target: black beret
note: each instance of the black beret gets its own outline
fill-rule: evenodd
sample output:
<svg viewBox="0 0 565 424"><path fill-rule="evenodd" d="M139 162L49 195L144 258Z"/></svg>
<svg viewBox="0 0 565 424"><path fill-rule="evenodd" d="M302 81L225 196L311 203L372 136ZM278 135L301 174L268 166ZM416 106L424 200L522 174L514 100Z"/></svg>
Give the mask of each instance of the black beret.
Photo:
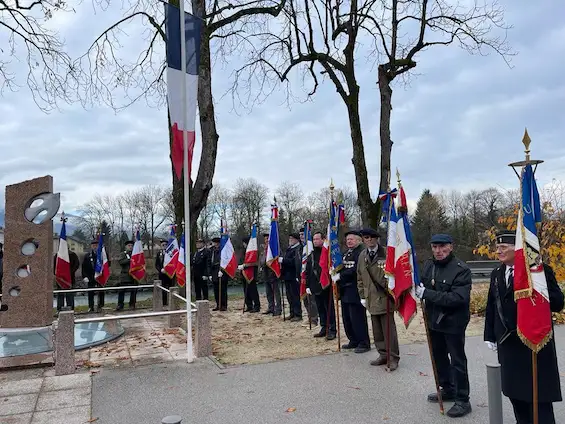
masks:
<svg viewBox="0 0 565 424"><path fill-rule="evenodd" d="M352 229L348 231L344 234L345 237L349 235L354 235L362 237L361 236L361 231Z"/></svg>
<svg viewBox="0 0 565 424"><path fill-rule="evenodd" d="M290 232L289 237L291 237L297 240L300 240L300 237L298 233L291 233Z"/></svg>
<svg viewBox="0 0 565 424"><path fill-rule="evenodd" d="M452 244L453 242L453 238L448 234L433 234L430 240L430 244Z"/></svg>
<svg viewBox="0 0 565 424"><path fill-rule="evenodd" d="M211 241L214 242L220 242L221 240L221 238L219 237L213 237Z"/></svg>
<svg viewBox="0 0 565 424"><path fill-rule="evenodd" d="M304 227L301 227L299 230L300 233L304 233Z"/></svg>
<svg viewBox="0 0 565 424"><path fill-rule="evenodd" d="M263 235L262 233L263 237L269 237L270 235L270 233L263 233Z"/></svg>
<svg viewBox="0 0 565 424"><path fill-rule="evenodd" d="M373 238L380 238L381 236L377 231L369 227L368 227L361 229L359 232L361 236L369 236Z"/></svg>
<svg viewBox="0 0 565 424"><path fill-rule="evenodd" d="M125 242L124 245L133 244L134 244L134 241L133 240L129 240Z"/></svg>
<svg viewBox="0 0 565 424"><path fill-rule="evenodd" d="M516 236L516 234L512 232L508 231L504 231L496 234L496 243L499 244L515 244Z"/></svg>
<svg viewBox="0 0 565 424"><path fill-rule="evenodd" d="M250 239L249 235L248 237L244 237L242 240L242 242L248 244L250 240Z"/></svg>
<svg viewBox="0 0 565 424"><path fill-rule="evenodd" d="M99 242L99 240L97 239L93 239L90 244L98 244Z"/></svg>
<svg viewBox="0 0 565 424"><path fill-rule="evenodd" d="M168 240L166 239L160 239L160 243L168 243Z"/></svg>
<svg viewBox="0 0 565 424"><path fill-rule="evenodd" d="M203 243L206 241L202 238L199 238L195 241L198 242Z"/></svg>

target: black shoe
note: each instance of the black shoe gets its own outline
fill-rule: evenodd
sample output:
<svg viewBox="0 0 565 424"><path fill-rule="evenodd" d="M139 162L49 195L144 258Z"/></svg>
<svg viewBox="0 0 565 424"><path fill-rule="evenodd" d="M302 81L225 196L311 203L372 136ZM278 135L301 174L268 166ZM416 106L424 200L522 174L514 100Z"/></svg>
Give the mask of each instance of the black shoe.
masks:
<svg viewBox="0 0 565 424"><path fill-rule="evenodd" d="M454 401L455 397L454 393L444 391L444 389L441 389L442 402L443 401ZM427 400L432 403L437 403L439 402L437 392L436 392L429 394Z"/></svg>
<svg viewBox="0 0 565 424"><path fill-rule="evenodd" d="M357 353L362 354L360 353L365 353L371 350L372 349L368 346L363 346L361 345L356 348L355 348L354 352Z"/></svg>
<svg viewBox="0 0 565 424"><path fill-rule="evenodd" d="M290 320L292 320L294 317L294 315L290 315L288 316L284 319L285 321Z"/></svg>
<svg viewBox="0 0 565 424"><path fill-rule="evenodd" d="M94 308L89 308L88 311L88 313L90 313L94 312Z"/></svg>
<svg viewBox="0 0 565 424"><path fill-rule="evenodd" d="M336 334L332 333L329 333L327 337L326 336L326 340L328 340L328 341L336 339Z"/></svg>
<svg viewBox="0 0 565 424"><path fill-rule="evenodd" d="M274 314L273 311L268 310L262 313L264 315Z"/></svg>
<svg viewBox="0 0 565 424"><path fill-rule="evenodd" d="M296 316L295 316L289 320L292 322L298 322L302 321L302 317Z"/></svg>
<svg viewBox="0 0 565 424"><path fill-rule="evenodd" d="M242 312L247 313L255 312L251 309L249 308L248 308L247 308Z"/></svg>
<svg viewBox="0 0 565 424"><path fill-rule="evenodd" d="M119 311L120 311L124 309L124 307L123 306L119 306L114 310Z"/></svg>
<svg viewBox="0 0 565 424"><path fill-rule="evenodd" d="M316 333L313 337L317 338L326 337L326 329L321 328L320 332Z"/></svg>
<svg viewBox="0 0 565 424"><path fill-rule="evenodd" d="M350 342L341 346L342 349L353 349L357 348L357 345L353 344Z"/></svg>
<svg viewBox="0 0 565 424"><path fill-rule="evenodd" d="M227 311L227 307L222 307L224 308L220 308L220 311Z"/></svg>
<svg viewBox="0 0 565 424"><path fill-rule="evenodd" d="M452 417L462 417L468 414L472 411L471 404L468 402L456 401L454 405L447 411L447 416Z"/></svg>
<svg viewBox="0 0 565 424"><path fill-rule="evenodd" d="M259 313L260 311L260 309L258 308L254 309L250 312L255 313Z"/></svg>
<svg viewBox="0 0 565 424"><path fill-rule="evenodd" d="M216 307L211 310L213 311L218 311L219 309L220 308Z"/></svg>

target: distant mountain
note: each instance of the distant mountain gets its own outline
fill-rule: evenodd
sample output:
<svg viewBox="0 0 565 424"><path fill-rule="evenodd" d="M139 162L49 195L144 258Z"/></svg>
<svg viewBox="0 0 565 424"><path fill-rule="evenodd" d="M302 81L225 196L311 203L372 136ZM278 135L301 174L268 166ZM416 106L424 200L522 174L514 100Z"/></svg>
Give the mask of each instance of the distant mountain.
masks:
<svg viewBox="0 0 565 424"><path fill-rule="evenodd" d="M60 216L58 213L53 219L53 231L59 234L62 226L62 222L60 220ZM74 216L71 215L69 221L66 226L68 235L72 235L78 227L70 222L73 221ZM0 209L0 227L5 227L5 211Z"/></svg>
<svg viewBox="0 0 565 424"><path fill-rule="evenodd" d="M4 224L5 214L4 210L0 210L0 227L4 227Z"/></svg>

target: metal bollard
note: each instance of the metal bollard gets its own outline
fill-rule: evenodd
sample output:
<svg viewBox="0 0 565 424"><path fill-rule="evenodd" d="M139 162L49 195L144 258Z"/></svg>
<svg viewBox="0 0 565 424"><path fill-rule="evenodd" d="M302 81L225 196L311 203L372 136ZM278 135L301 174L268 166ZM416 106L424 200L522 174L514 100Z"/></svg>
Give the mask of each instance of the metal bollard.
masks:
<svg viewBox="0 0 565 424"><path fill-rule="evenodd" d="M487 364L487 380L488 396L489 418L489 424L502 424L503 422L502 397L500 364Z"/></svg>
<svg viewBox="0 0 565 424"><path fill-rule="evenodd" d="M168 416L162 419L162 424L181 424L182 418L179 416Z"/></svg>

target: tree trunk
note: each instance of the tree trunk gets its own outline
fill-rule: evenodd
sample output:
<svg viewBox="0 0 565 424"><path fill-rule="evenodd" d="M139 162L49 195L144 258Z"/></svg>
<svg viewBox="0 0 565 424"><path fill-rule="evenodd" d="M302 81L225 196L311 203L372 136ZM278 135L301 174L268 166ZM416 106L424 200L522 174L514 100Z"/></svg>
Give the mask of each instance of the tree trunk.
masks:
<svg viewBox="0 0 565 424"><path fill-rule="evenodd" d="M392 142L390 134L390 128L392 105L391 101L392 95L392 89L390 85L391 80L381 64L378 68L378 83L379 87L381 108L380 113L380 140L381 152L380 175L379 192L388 191L391 185L391 158ZM377 208L379 221L382 213L382 207L381 202L377 202L379 207Z"/></svg>
<svg viewBox="0 0 565 424"><path fill-rule="evenodd" d="M371 198L366 165L359 112L359 86L350 87L350 94L347 100L346 105L348 112L353 150L353 154L352 163L354 167L358 197L358 203L360 207L362 220L363 224L376 229L378 226L379 216L375 203Z"/></svg>

